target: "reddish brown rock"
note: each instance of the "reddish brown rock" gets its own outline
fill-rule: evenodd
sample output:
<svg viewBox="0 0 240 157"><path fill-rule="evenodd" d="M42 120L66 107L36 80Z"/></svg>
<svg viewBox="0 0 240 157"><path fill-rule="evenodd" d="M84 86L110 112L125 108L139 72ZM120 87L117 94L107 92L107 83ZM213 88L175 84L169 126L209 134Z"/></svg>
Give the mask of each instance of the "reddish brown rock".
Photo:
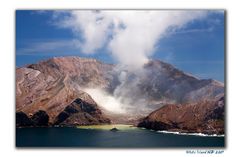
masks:
<svg viewBox="0 0 240 157"><path fill-rule="evenodd" d="M166 105L159 109L151 113L145 118L139 121L138 127L143 127L148 129L159 130L177 131L184 132L194 132L210 134L224 134L224 96L216 101L205 101L192 104L176 105L172 104Z"/></svg>
<svg viewBox="0 0 240 157"><path fill-rule="evenodd" d="M75 122L80 124L89 122L93 123L97 122L97 115L99 120L104 122L106 117L102 112L94 116L86 112L79 111L69 116L69 113L65 111L74 100L80 99L87 104L93 105L93 104L97 105L88 93L83 92L84 88L102 88L112 94L116 87L119 87L120 82L118 74L122 72L115 69L116 65L102 63L94 59L88 59L77 57L57 57L16 69L16 112L23 112L29 117L30 117L40 110L44 110L49 117L49 124L55 124L57 117L63 118L71 124ZM184 103L189 102L195 102L201 100L210 100L224 93L224 86L223 84L213 80L202 80L185 73L164 62L154 60L156 61L149 61L144 67L144 75L139 75L129 71L125 70L127 78L125 83L120 86L124 89L131 89L129 90L119 90L121 98L127 97L131 104L139 104L137 108L133 108L134 112L141 113L135 117L140 115L143 113L134 110L141 109L140 103L135 101L144 99L147 102L142 106L148 106L149 110L146 112L148 113L158 108L166 102ZM130 114L127 121L134 121ZM116 122L125 121L125 117ZM85 119L82 121L77 122L76 119ZM120 118L111 116L118 120ZM220 112L217 109L216 113Z"/></svg>
<svg viewBox="0 0 240 157"><path fill-rule="evenodd" d="M61 125L65 126L65 125L69 126L82 125L88 125L105 124L109 124L111 123L110 119L106 118L102 113L101 111L95 103L93 104L88 103L84 101L79 98L77 98L70 104L57 116L54 124L57 125Z"/></svg>
<svg viewBox="0 0 240 157"><path fill-rule="evenodd" d="M28 66L16 69L16 112L24 112L27 116L32 115L36 112L40 110L44 110L48 114L50 123L53 124L56 117L73 101L78 98L90 104L96 104L94 100L86 93L81 90L87 87L99 87L99 88L107 86L109 82L107 81L106 74L111 68L111 65L101 63L93 59L85 59L77 57L58 57L41 62L37 64L28 65Z"/></svg>

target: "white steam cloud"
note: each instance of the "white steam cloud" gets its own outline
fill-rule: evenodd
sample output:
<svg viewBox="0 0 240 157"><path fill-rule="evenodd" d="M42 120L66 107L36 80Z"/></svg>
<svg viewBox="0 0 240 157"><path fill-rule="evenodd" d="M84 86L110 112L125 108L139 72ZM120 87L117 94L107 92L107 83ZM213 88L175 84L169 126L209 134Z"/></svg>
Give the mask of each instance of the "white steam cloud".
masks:
<svg viewBox="0 0 240 157"><path fill-rule="evenodd" d="M136 67L140 66L147 62L149 57L154 53L156 42L165 35L169 29L177 29L183 27L188 23L194 20L203 18L207 15L207 11L134 11L129 10L123 11L88 11L84 10L82 11L73 11L62 13L57 12L55 16L63 17L58 20L58 27L70 28L79 39L80 41L79 47L83 53L90 54L98 52L98 50L106 46L112 55L120 64Z"/></svg>
<svg viewBox="0 0 240 157"><path fill-rule="evenodd" d="M141 67L148 62L149 58L155 51L155 47L158 41L169 33L167 32L183 28L187 24L195 20L199 20L207 16L209 12L207 11L179 11L175 10L167 11L129 11L131 10L123 11L90 11L82 10L84 11L55 12L54 17L57 22L56 24L60 27L71 29L75 34L79 44L78 46L81 50L82 53L89 54L98 53L100 48L107 48L109 53L120 65L116 67L115 71L116 71L119 83L114 89L111 95L101 89L85 89L85 92L89 93L98 104L107 110L117 113L141 113L144 111L150 112L151 108L147 102L147 98L142 95L139 85L139 78L150 77L146 76L145 72Z"/></svg>
<svg viewBox="0 0 240 157"><path fill-rule="evenodd" d="M124 114L127 112L123 107L122 102L121 104L120 100L116 99L114 96L110 95L106 92L104 90L91 88L86 88L88 89L84 89L84 91L91 95L91 96L97 103L99 105L106 110L113 112L113 113Z"/></svg>

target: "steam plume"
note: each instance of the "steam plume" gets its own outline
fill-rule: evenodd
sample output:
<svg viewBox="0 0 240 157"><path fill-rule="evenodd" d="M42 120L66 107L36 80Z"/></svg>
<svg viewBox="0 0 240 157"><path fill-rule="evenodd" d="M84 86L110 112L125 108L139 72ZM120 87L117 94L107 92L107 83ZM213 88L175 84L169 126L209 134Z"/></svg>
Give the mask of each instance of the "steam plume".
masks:
<svg viewBox="0 0 240 157"><path fill-rule="evenodd" d="M142 66L154 52L156 42L167 34L168 29L177 29L183 27L188 23L194 20L203 18L207 15L207 11L137 11L89 11L83 10L85 11L73 11L62 13L57 12L56 16L63 15L58 22L58 26L71 29L79 40L79 47L83 53L89 54L93 53L97 53L100 48L107 47L113 58L117 60L121 64L136 67Z"/></svg>
<svg viewBox="0 0 240 157"><path fill-rule="evenodd" d="M135 113L151 110L148 105L145 97L141 93L138 85L139 79L146 77L142 66L148 62L149 58L155 51L155 46L158 41L165 36L168 35L169 30L179 29L185 26L189 23L195 20L199 20L205 17L208 13L208 11L148 11L85 11L55 12L55 19L57 19L57 25L60 27L71 29L79 42L78 46L82 53L88 54L97 53L100 48L107 48L109 53L119 64L115 70L118 77L119 83L115 88L111 95L101 89L85 89L86 92L90 94L97 103L103 107L113 112L124 113L128 112Z"/></svg>

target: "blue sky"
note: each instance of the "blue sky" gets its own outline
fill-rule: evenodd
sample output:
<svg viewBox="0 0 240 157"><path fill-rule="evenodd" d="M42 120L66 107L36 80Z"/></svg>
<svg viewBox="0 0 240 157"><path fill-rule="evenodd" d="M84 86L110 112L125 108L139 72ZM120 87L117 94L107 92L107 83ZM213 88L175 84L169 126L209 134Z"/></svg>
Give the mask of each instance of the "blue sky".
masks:
<svg viewBox="0 0 240 157"><path fill-rule="evenodd" d="M224 50L225 52L224 43L224 14L221 13L217 14L210 14L205 18L201 20L196 20L189 23L183 27L169 33L165 36L158 40L153 54L150 58L162 60L172 64L182 70L202 78L212 78L224 82ZM44 12L28 11L16 11L16 66L23 66L32 63L37 63L38 61L56 56L75 56L95 58L107 63L114 63L116 62L110 54L111 53L106 53L107 48L103 47L97 50L99 52L89 54L81 52L81 50L74 45L76 36L71 29L68 29L57 27L53 21L53 12L49 11ZM77 36L81 36L81 34Z"/></svg>

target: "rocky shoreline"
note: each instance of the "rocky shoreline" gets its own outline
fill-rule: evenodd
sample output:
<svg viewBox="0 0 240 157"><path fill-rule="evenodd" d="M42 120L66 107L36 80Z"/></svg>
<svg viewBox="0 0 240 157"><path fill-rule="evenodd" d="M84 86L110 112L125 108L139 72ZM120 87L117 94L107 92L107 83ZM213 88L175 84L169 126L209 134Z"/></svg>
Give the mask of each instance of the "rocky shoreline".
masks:
<svg viewBox="0 0 240 157"><path fill-rule="evenodd" d="M16 126L19 127L29 127L33 126L37 127L48 126L65 126L70 127L68 126L88 125L105 124L109 124L112 122L104 115L103 115L101 111L96 104L91 104L82 100L83 99L77 98L71 103L67 106L66 106L64 110L58 114L53 123L49 121L49 116L46 111L40 110L33 114L28 115L25 113L21 111L16 113Z"/></svg>
<svg viewBox="0 0 240 157"><path fill-rule="evenodd" d="M224 84L220 82L210 79L199 79L182 71L167 63L157 60L152 60L143 66L144 75L138 75L133 72L129 72L123 69L122 71L116 71L117 65L103 63L94 59L89 59L77 57L57 57L36 63L17 68L16 69L16 127L52 127L56 126L67 127L73 127L83 125L98 125L116 123L131 124L153 130L160 130L214 134L224 134ZM116 114L109 111L91 97L90 93L85 92L84 88L98 88L106 90L111 95L116 88L120 86L120 74L126 74L126 81L121 88L125 89L134 88L134 90L123 90L124 92L120 92L120 98L129 100L134 107L127 115ZM149 114L147 117L143 118L145 114ZM146 100L143 105L141 100ZM135 112L137 115L130 115ZM136 80L140 81L136 84ZM176 104L168 104L173 102Z"/></svg>
<svg viewBox="0 0 240 157"><path fill-rule="evenodd" d="M166 105L154 111L144 118L140 118L139 120L135 121L135 126L157 131L164 131L184 133L200 133L204 134L211 135L215 134L220 135L224 134L224 108L225 100L223 95L222 97L214 101L209 101L199 102L195 104L184 104L180 105L172 104ZM84 125L98 125L111 124L112 122L110 118L103 114L96 104L91 104L86 102L79 98L76 98L73 102L66 106L64 110L58 114L55 118L54 123L50 122L48 112L41 110L29 115L21 111L16 113L16 128L23 127L74 127Z"/></svg>
<svg viewBox="0 0 240 157"><path fill-rule="evenodd" d="M142 127L147 129L151 129L156 131L160 130L161 131L167 131L185 133L201 133L210 135L215 134L220 135L224 134L224 107L225 101L224 97L222 97L215 101L209 101L201 102L194 104L177 105L171 104L172 105L167 105L151 113L146 117L140 120L137 126Z"/></svg>

